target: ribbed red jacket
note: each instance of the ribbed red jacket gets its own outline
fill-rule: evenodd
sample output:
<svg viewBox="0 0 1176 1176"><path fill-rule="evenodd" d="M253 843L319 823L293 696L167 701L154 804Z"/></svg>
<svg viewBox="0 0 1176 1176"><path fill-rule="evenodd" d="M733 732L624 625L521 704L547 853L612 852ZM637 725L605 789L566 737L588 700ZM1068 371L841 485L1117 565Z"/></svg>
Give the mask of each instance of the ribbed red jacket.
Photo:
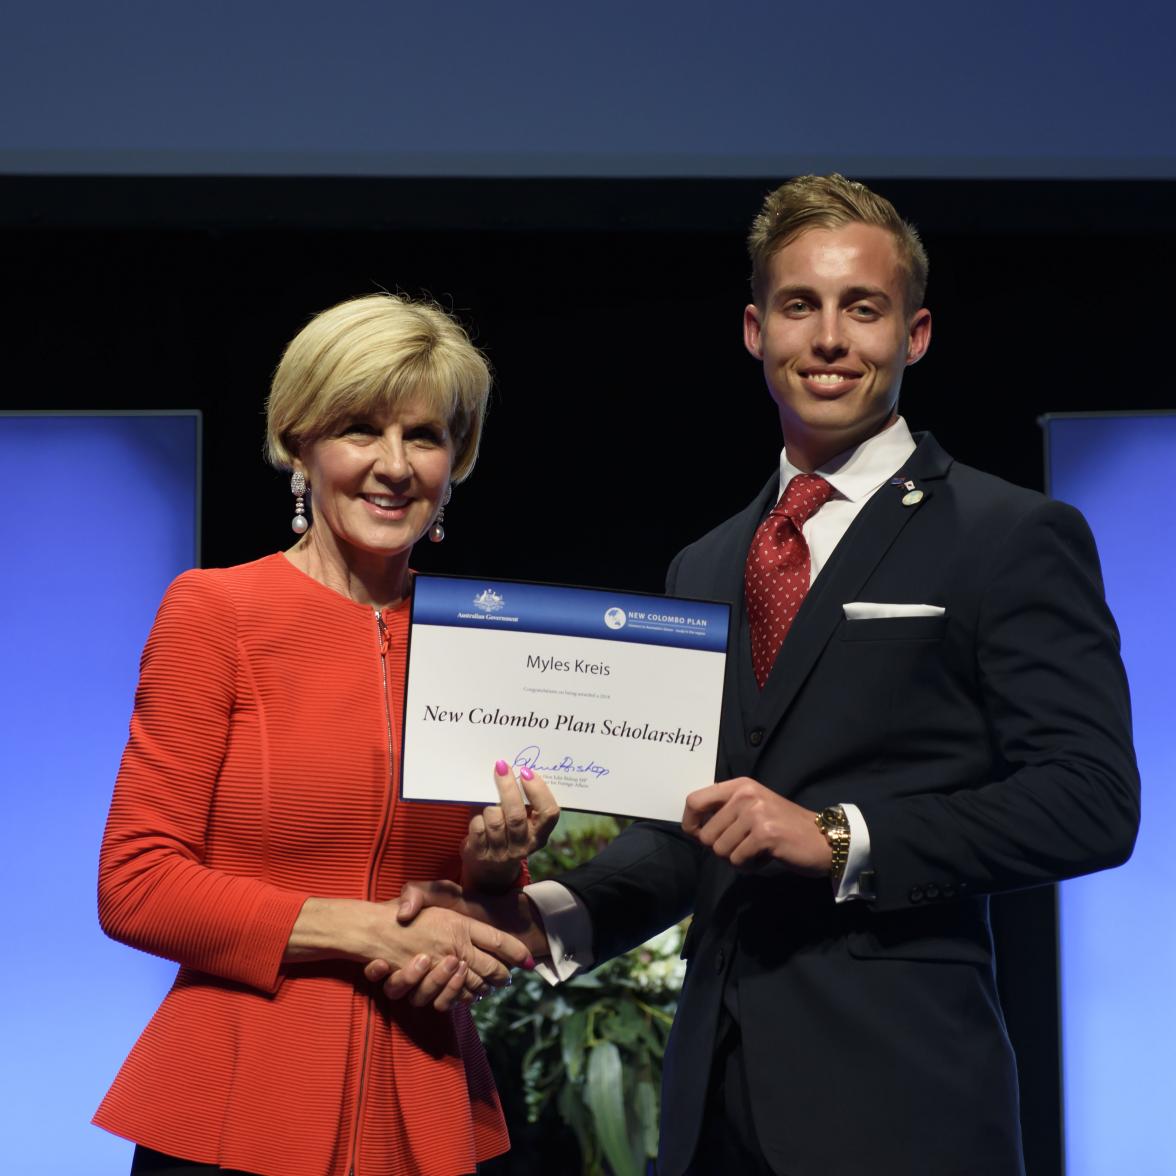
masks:
<svg viewBox="0 0 1176 1176"><path fill-rule="evenodd" d="M376 615L304 575L280 553L237 568L186 572L169 587L145 648L130 730L102 846L99 877L99 919L110 936L181 964L175 984L137 1042L94 1117L98 1125L167 1154L271 1176L453 1176L508 1148L508 1139L487 1061L465 1008L443 1015L386 1000L349 961L282 965L291 928L307 896L392 899L407 879L456 878L469 809L397 802L397 787L408 624L408 605L384 612L384 654Z"/></svg>

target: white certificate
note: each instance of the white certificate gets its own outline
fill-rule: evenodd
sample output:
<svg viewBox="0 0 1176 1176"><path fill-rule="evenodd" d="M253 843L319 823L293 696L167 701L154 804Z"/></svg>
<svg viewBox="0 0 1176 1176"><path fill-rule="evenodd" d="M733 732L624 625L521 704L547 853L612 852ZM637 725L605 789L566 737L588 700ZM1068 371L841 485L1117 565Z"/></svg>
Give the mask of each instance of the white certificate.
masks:
<svg viewBox="0 0 1176 1176"><path fill-rule="evenodd" d="M563 808L680 821L686 794L714 782L729 619L727 604L542 584L417 575L414 586L405 711L401 795L406 800L490 803L497 801L492 768L499 759L540 772Z"/></svg>

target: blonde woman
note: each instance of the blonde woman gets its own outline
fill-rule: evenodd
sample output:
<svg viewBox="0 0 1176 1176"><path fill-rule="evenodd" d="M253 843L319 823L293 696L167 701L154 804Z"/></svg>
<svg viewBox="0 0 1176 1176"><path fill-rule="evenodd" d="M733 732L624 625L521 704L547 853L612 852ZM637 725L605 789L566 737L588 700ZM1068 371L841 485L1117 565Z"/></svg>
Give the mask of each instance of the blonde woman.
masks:
<svg viewBox="0 0 1176 1176"><path fill-rule="evenodd" d="M509 1146L496 1092L466 1004L531 961L522 943L489 926L448 911L428 911L406 927L396 920L396 897L407 879L435 876L502 891L518 883L525 855L545 842L559 811L539 776L522 780L531 804L524 808L513 776L502 761L493 768L503 802L474 817L460 806L402 804L397 798L412 546L425 535L444 537L439 518L452 485L468 476L477 455L490 380L486 362L459 325L436 307L390 295L372 295L338 305L314 318L289 345L276 373L267 407L269 459L292 474L294 546L237 568L185 572L168 589L145 649L130 731L101 850L99 916L110 936L180 963L176 982L137 1043L96 1114L95 1123L137 1142L132 1173L208 1174L227 1170L259 1176L458 1176ZM364 980L362 968L376 958L393 965L402 981L390 991Z"/></svg>

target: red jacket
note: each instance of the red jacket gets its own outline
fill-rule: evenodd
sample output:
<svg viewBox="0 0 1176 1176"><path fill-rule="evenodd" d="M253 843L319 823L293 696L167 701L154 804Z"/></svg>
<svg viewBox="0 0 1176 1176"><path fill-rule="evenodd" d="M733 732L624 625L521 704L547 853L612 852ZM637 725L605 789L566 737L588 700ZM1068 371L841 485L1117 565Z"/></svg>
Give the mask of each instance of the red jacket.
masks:
<svg viewBox="0 0 1176 1176"><path fill-rule="evenodd" d="M94 1118L97 1125L166 1153L268 1176L456 1176L509 1146L487 1061L465 1008L443 1015L387 1000L363 978L360 965L344 961L282 964L290 931L307 896L389 899L410 879L455 877L470 810L458 806L398 804L397 791L408 620L408 604L381 616L332 592L277 554L237 568L186 572L169 587L144 652L129 735L99 859L99 914L108 935L181 964L176 982L136 1044Z"/></svg>

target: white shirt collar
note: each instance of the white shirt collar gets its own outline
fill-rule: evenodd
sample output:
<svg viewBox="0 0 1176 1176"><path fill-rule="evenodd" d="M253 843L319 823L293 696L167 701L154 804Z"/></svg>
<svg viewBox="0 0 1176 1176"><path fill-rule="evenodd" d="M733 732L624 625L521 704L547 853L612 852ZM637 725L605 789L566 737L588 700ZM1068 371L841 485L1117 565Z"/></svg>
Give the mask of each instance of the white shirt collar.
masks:
<svg viewBox="0 0 1176 1176"><path fill-rule="evenodd" d="M903 417L899 416L892 425L855 446L837 455L815 471L828 481L840 497L853 501L867 498L899 470L915 450L916 444ZM803 472L788 462L786 449L781 451L778 498L792 477Z"/></svg>

